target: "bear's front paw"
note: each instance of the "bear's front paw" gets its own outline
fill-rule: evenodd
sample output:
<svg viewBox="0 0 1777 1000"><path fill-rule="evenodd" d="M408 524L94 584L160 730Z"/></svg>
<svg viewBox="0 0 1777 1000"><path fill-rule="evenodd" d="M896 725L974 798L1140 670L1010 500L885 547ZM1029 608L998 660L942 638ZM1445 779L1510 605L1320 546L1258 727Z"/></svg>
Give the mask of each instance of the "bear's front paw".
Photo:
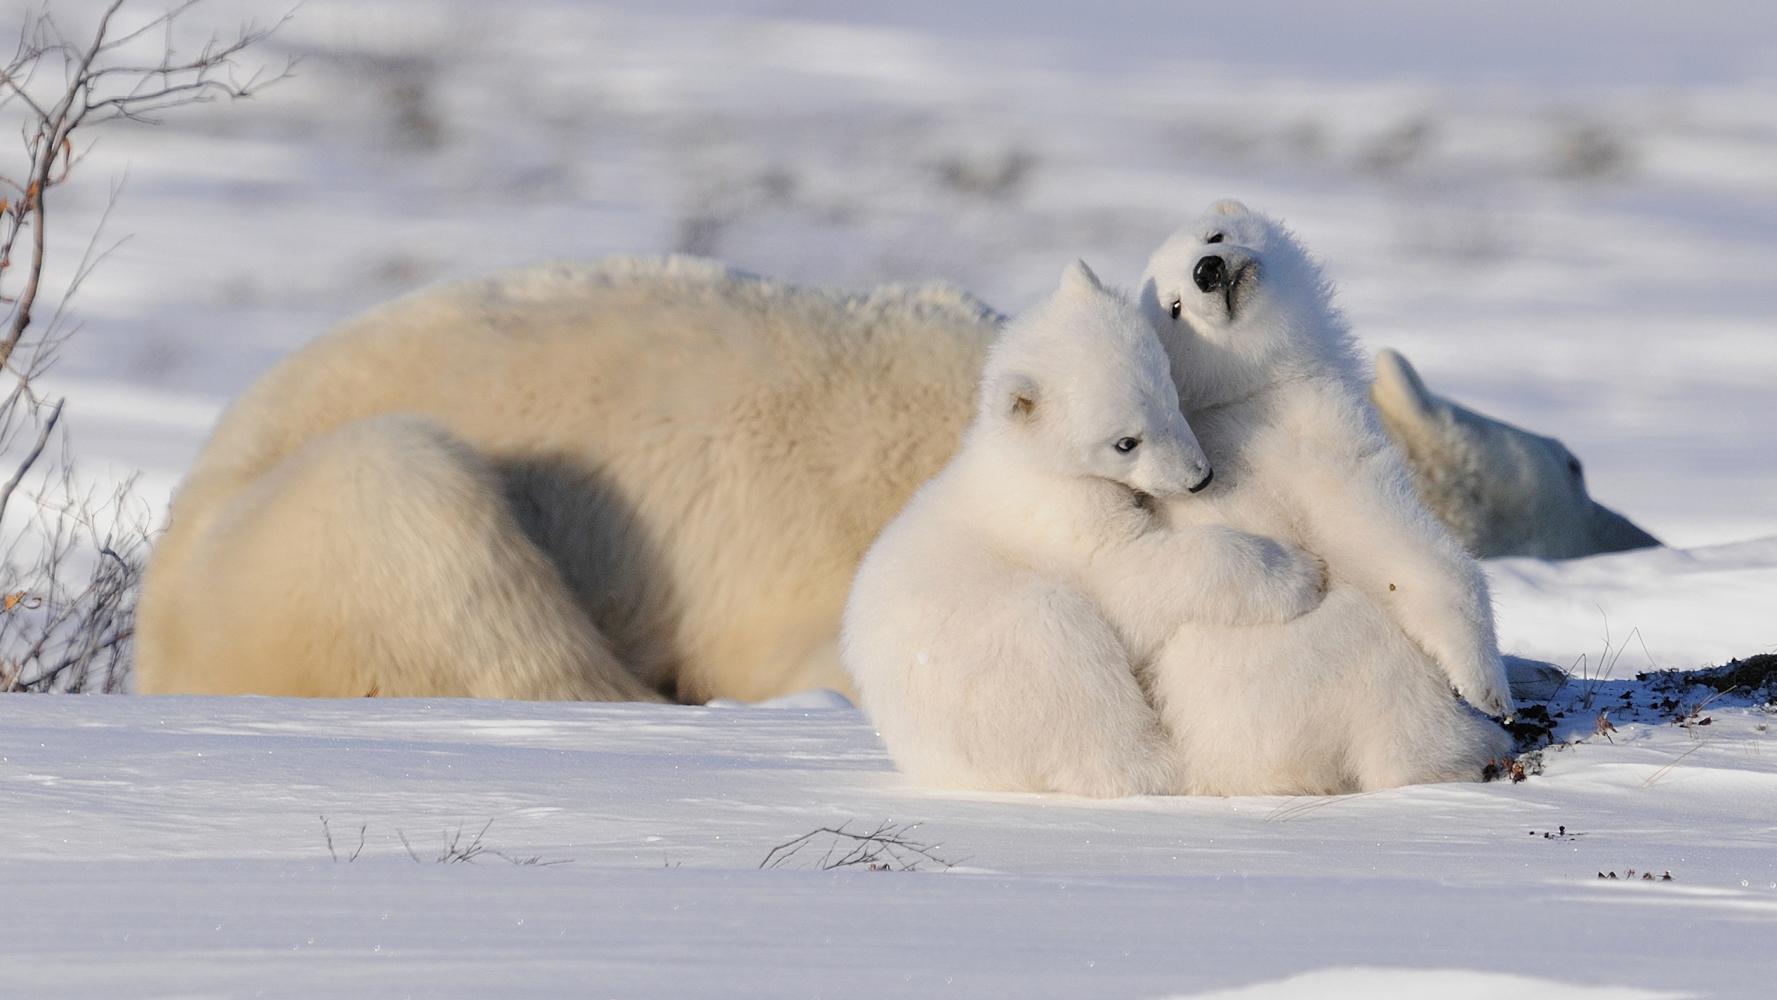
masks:
<svg viewBox="0 0 1777 1000"><path fill-rule="evenodd" d="M1490 716L1510 720L1515 714L1515 706L1504 665L1498 657L1493 657L1491 663L1476 664L1469 672L1470 680L1456 686L1457 693L1477 709Z"/></svg>
<svg viewBox="0 0 1777 1000"><path fill-rule="evenodd" d="M1275 586L1275 600L1272 607L1277 621L1291 621L1317 608L1326 595L1328 584L1328 570L1324 561L1314 554L1294 546L1271 542L1265 555L1266 575Z"/></svg>

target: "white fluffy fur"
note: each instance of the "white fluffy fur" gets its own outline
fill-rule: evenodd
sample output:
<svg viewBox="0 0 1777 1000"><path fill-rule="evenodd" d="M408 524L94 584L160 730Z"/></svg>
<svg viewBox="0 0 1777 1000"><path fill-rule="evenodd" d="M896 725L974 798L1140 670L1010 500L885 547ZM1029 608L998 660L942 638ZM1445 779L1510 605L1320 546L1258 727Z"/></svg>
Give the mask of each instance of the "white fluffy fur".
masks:
<svg viewBox="0 0 1777 1000"><path fill-rule="evenodd" d="M1415 497L1409 474L1366 404L1361 366L1316 264L1281 224L1226 201L1160 247L1143 278L1142 306L1166 343L1183 403L1218 474L1206 495L1168 508L1178 521L1218 523L1294 543L1326 560L1331 583L1324 605L1290 624L1235 630L1185 622L1155 664L1154 693L1186 759L1188 790L1203 793L1326 792L1385 787L1413 782L1478 778L1485 760L1507 750L1505 733L1451 697L1451 686L1487 713L1508 713L1512 706L1485 584L1477 566ZM1220 256L1231 281L1206 291L1193 279L1201 260Z"/></svg>
<svg viewBox="0 0 1777 1000"><path fill-rule="evenodd" d="M816 686L848 689L837 648L841 607L860 558L879 530L948 459L973 412L972 392L1000 317L964 294L941 286L881 289L858 296L778 285L705 261L678 258L545 266L426 290L368 313L285 359L230 407L183 484L149 568L138 627L138 687L148 692L616 698L761 699Z"/></svg>
<svg viewBox="0 0 1777 1000"><path fill-rule="evenodd" d="M1233 625L1286 621L1317 603L1322 580L1318 565L1269 541L1217 528L1165 531L1150 509L1153 502L1185 503L1209 472L1180 408L1159 341L1140 312L1075 265L1055 294L1011 324L989 354L982 376L978 414L952 460L883 532L860 566L844 619L841 656L897 765L916 782L937 786L1112 796L1177 789L1179 762L1137 679L1137 668L1182 617ZM1141 441L1132 451L1113 447L1120 438Z"/></svg>

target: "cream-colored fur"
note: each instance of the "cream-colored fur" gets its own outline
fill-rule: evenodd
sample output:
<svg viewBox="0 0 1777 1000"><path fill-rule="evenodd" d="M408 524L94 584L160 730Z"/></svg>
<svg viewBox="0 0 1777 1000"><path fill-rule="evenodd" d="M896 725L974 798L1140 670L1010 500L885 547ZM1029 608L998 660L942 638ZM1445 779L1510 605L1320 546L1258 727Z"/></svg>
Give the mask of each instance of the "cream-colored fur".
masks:
<svg viewBox="0 0 1777 1000"><path fill-rule="evenodd" d="M276 367L228 410L182 487L149 569L140 614L137 679L140 691L605 699L763 697L816 686L844 687L836 650L839 614L856 565L877 532L951 452L968 416L972 384L997 319L977 302L947 288L889 289L857 297L786 288L700 261L670 258L539 269L438 289L392 303L324 337Z"/></svg>
<svg viewBox="0 0 1777 1000"><path fill-rule="evenodd" d="M1450 529L1467 550L1481 558L1512 555L1546 558L1566 558L1659 545L1658 540L1620 514L1590 498L1580 460L1559 440L1529 432L1432 394L1407 359L1390 349L1379 352L1371 395L1387 432L1403 449L1422 500Z"/></svg>
<svg viewBox="0 0 1777 1000"><path fill-rule="evenodd" d="M1360 365L1317 267L1291 235L1276 222L1229 201L1169 240L1151 259L1143 281L1143 307L1167 343L1182 399L1218 476L1206 495L1167 508L1180 521L1222 524L1296 544L1326 560L1331 583L1325 605L1294 623L1228 630L1186 621L1168 643L1154 666L1153 690L1184 755L1188 791L1229 794L1348 791L1417 782L1479 778L1483 764L1509 747L1504 732L1452 698L1452 687L1488 713L1510 713L1512 704L1480 570L1414 496L1411 479L1366 402Z"/></svg>
<svg viewBox="0 0 1777 1000"><path fill-rule="evenodd" d="M900 768L918 783L948 787L1111 796L1172 791L1180 781L1172 746L1138 682L1138 668L1182 618L1235 626L1288 621L1318 603L1322 580L1318 564L1271 541L1216 528L1168 530L1150 511L1156 502L1181 502L1210 482L1208 466L1180 410L1161 344L1142 314L1076 264L1055 294L1011 323L984 363L977 416L952 460L885 529L860 566L844 620L841 653L866 709Z"/></svg>

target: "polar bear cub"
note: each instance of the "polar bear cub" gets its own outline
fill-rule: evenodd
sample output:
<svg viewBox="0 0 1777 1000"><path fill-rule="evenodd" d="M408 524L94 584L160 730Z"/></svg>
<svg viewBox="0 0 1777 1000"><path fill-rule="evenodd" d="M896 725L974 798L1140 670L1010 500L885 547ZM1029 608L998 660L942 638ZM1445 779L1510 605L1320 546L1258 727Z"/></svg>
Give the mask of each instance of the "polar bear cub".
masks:
<svg viewBox="0 0 1777 1000"><path fill-rule="evenodd" d="M1160 247L1149 263L1140 293L1144 311L1166 342L1184 405L1217 472L1215 488L1188 504L1172 504L1169 515L1278 537L1325 560L1330 580L1327 600L1312 613L1279 628L1229 631L1186 621L1154 665L1154 695L1188 762L1190 791L1223 793L1332 792L1478 777L1486 761L1510 747L1502 731L1452 698L1452 688L1485 713L1510 714L1512 705L1485 583L1477 565L1417 499L1406 466L1379 427L1352 340L1315 262L1279 222L1227 201Z"/></svg>
<svg viewBox="0 0 1777 1000"><path fill-rule="evenodd" d="M1312 558L1271 541L1213 526L1169 530L1154 507L1204 489L1212 472L1180 408L1164 352L1152 328L1130 301L1103 287L1083 263L1075 263L1049 298L1008 324L987 355L977 394L977 413L953 458L884 530L861 564L844 614L840 654L866 708L899 768L921 784L990 790L1053 791L1095 796L1169 792L1178 788L1178 764L1170 741L1137 678L1138 671L1180 619L1201 617L1225 625L1287 621L1319 602L1323 571Z"/></svg>

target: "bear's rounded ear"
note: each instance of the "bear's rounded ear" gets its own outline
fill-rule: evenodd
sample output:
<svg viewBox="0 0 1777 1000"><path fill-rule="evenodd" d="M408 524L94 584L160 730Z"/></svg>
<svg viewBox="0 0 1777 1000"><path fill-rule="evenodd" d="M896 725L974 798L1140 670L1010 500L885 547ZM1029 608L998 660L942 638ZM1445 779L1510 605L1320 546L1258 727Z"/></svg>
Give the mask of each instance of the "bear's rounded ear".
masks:
<svg viewBox="0 0 1777 1000"><path fill-rule="evenodd" d="M1385 348L1377 353L1375 378L1371 391L1372 400L1383 413L1401 422L1428 420L1439 411L1441 401L1431 393L1417 372L1403 356L1394 350Z"/></svg>
<svg viewBox="0 0 1777 1000"><path fill-rule="evenodd" d="M1242 202L1232 199L1224 199L1215 202L1210 209L1210 214L1224 216L1238 216L1250 214L1250 210Z"/></svg>
<svg viewBox="0 0 1777 1000"><path fill-rule="evenodd" d="M1103 292L1104 288L1098 277L1083 260L1076 260L1065 268L1061 276L1060 288L1074 293L1087 292Z"/></svg>
<svg viewBox="0 0 1777 1000"><path fill-rule="evenodd" d="M1023 423L1035 421L1040 393L1035 379L1023 373L1009 372L997 378L992 388L996 406L1001 414Z"/></svg>

